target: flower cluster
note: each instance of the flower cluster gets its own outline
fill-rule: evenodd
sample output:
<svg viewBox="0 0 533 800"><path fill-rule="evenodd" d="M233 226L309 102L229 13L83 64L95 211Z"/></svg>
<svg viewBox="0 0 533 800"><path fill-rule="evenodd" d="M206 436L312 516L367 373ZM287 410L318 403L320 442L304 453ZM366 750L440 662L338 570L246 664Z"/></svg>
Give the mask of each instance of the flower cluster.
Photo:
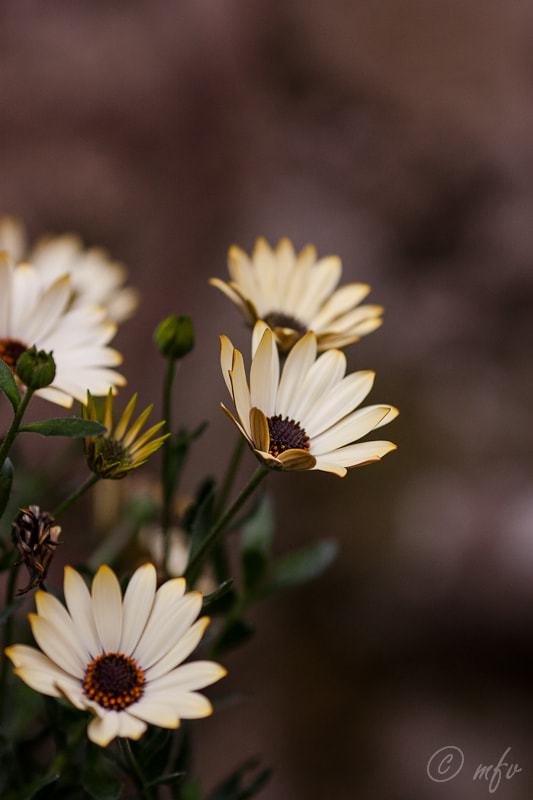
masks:
<svg viewBox="0 0 533 800"><path fill-rule="evenodd" d="M120 353L109 345L118 325L137 307L138 295L125 285L125 269L99 248L86 249L74 234L44 239L29 248L22 224L10 217L0 219L0 391L12 408L12 422L0 441L0 519L10 513L18 490L14 481L13 444L19 435L65 436L82 442L89 476L51 513L24 499L12 515L11 538L0 535L0 571L9 570L6 607L1 609L5 653L16 676L37 693L61 699L55 720L60 733L51 737L59 752L47 772L31 748L34 742L45 742L54 725L42 722L31 699L17 715L5 660L0 675L0 727L12 718L28 720L24 737L15 730L14 754L32 752L28 781L20 763L10 764L12 749L1 749L11 734L0 737L0 793L9 787L9 797L32 797L61 776L57 796L82 796L97 797L110 775L99 749L79 748L82 735L101 748L118 748L115 763L143 797L160 798L159 787L181 781L190 745L188 737L173 734L183 720L205 717L213 711L210 700L199 692L227 674L217 659L252 634L245 613L260 598L318 576L335 555L334 542L320 541L280 562L272 555L273 524L266 494L240 517L240 511L269 471L321 471L344 477L349 468L377 461L396 448L391 441L364 438L398 416L394 406L384 403L361 406L373 387L375 372L362 370L347 374L347 359L341 349L381 326L382 306L360 304L371 289L361 282L338 287L343 266L336 255L320 259L310 244L297 255L289 239L282 239L275 249L259 238L251 257L235 246L229 252L230 281L210 280L239 307L251 329L251 363L247 373L244 357L225 334L220 337L222 375L235 407L233 412L220 403L240 434L224 479L205 478L181 504L177 490L189 450L206 427L172 429L172 390L177 364L194 349L195 331L189 316L173 314L159 324L152 339L164 361L163 420L146 428L152 404L134 418L137 392L114 421L115 395L126 379L114 369L123 361ZM97 482L118 494L127 478L161 448L161 478L147 500L135 489L123 494L116 524L110 524L80 570L65 566L62 593L47 586L51 563L60 541L69 542L69 526L55 520ZM14 641L17 569L21 563L28 569L29 582L17 595L34 590L36 611L28 616L34 644ZM81 415L26 423L23 418L34 393L65 408L80 402ZM211 797L251 797L269 777L267 769L243 785L243 769L227 778ZM254 475L232 503L233 484L246 443L260 463ZM241 528L239 575L236 581L225 536ZM209 659L195 655L210 621L205 611L217 618L208 638ZM171 796L200 797L193 781ZM71 722L77 711L89 712L87 721ZM125 784L109 787L109 796L119 797ZM130 580L119 581L117 565ZM58 488L52 473L45 482ZM147 551L156 564L143 562ZM50 741L42 747L48 759Z"/></svg>
<svg viewBox="0 0 533 800"><path fill-rule="evenodd" d="M211 283L221 289L238 305L249 323L254 323L252 338L252 360L248 385L242 355L225 335L221 337L221 364L223 376L235 406L237 418L222 405L263 465L279 470L320 470L344 476L348 468L379 460L397 446L388 441L356 442L371 431L392 421L399 414L393 406L382 404L357 408L373 387L374 372L360 371L346 376L346 357L336 346L350 343L379 326L382 308L377 306L354 308L370 289L365 284L351 284L333 291L340 278L341 264L339 258L331 257L316 262L315 248L308 246L296 257L291 243L283 238L274 252L263 239L258 239L251 261L238 247L230 248L229 265L232 280L229 285L212 278Z"/></svg>

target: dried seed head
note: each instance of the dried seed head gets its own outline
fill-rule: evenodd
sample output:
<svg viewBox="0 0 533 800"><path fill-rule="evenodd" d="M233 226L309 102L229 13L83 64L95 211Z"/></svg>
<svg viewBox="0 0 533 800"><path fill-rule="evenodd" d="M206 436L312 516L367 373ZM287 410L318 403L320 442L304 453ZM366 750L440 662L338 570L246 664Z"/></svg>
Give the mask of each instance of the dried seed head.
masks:
<svg viewBox="0 0 533 800"><path fill-rule="evenodd" d="M24 594L35 588L40 587L46 578L47 572L57 546L61 528L48 512L41 512L38 506L32 505L25 509L21 509L13 522L12 531L13 540L19 551L21 558L17 564L24 563L28 569L30 581L24 589L17 591L18 595Z"/></svg>

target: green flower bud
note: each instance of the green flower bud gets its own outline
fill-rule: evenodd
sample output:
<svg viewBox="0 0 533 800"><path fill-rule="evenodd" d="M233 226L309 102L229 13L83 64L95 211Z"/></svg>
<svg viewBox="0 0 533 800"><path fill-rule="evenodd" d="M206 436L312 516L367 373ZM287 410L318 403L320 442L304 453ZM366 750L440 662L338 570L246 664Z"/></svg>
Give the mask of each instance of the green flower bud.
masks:
<svg viewBox="0 0 533 800"><path fill-rule="evenodd" d="M33 390L37 390L45 387L51 384L55 378L56 368L52 353L47 353L44 351L38 351L34 346L22 353L18 359L16 367L16 375L27 387Z"/></svg>
<svg viewBox="0 0 533 800"><path fill-rule="evenodd" d="M160 352L165 357L171 359L180 359L187 355L194 347L194 329L192 321L190 317L186 315L171 315L158 326L154 333L154 341Z"/></svg>

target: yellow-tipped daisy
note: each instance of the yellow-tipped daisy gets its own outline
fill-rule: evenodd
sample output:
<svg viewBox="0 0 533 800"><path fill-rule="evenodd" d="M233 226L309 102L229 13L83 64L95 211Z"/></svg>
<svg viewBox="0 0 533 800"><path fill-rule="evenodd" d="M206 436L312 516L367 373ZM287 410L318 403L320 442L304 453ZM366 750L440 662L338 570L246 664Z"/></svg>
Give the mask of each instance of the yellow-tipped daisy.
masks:
<svg viewBox="0 0 533 800"><path fill-rule="evenodd" d="M125 379L112 368L123 362L120 353L107 346L116 331L116 325L106 321L103 309L88 307L72 309L70 305L72 290L69 275L64 275L45 289L34 267L24 263L15 265L8 253L0 253L0 357L14 372L19 357L33 346L39 351L52 353L56 368L55 377L51 385L38 390L37 394L59 405L70 407L75 399L84 402L88 391L95 395L106 395L110 387L125 385Z"/></svg>
<svg viewBox="0 0 533 800"><path fill-rule="evenodd" d="M119 323L131 316L137 308L140 294L130 286L124 286L128 273L122 264L111 259L109 255L103 248L95 247L85 248L81 238L74 234L41 237L32 248L28 245L26 231L21 221L15 217L5 216L0 219L0 250L6 250L17 262L28 261L34 266L44 288L48 288L60 277L70 274L72 293L70 301L70 308L86 306L102 306L105 310L106 318L112 322Z"/></svg>
<svg viewBox="0 0 533 800"><path fill-rule="evenodd" d="M183 663L198 645L209 622L207 617L196 620L202 607L202 595L198 592L187 592L184 578L171 579L156 589L156 570L152 564L147 564L134 571L123 598L119 580L109 567L101 566L93 579L91 592L78 572L67 566L65 570L64 587L66 607L53 595L40 590L35 595L37 612L29 615L32 632L40 650L28 645L16 644L6 649L6 654L15 665L15 673L34 690L53 697L64 697L78 709L91 711L95 715L88 727L88 738L104 748L116 737L139 739L150 724L166 728L178 728L181 719L202 718L213 712L208 699L197 691L217 681L226 674L226 670L214 661L197 661Z"/></svg>
<svg viewBox="0 0 533 800"><path fill-rule="evenodd" d="M374 373L370 371L359 371L346 376L346 358L341 351L334 349L324 352L317 359L317 339L313 333L308 333L290 350L280 375L280 358L272 332L264 322L257 322L254 328L249 386L246 376L243 357L226 336L221 336L221 367L227 387L234 401L237 418L222 405L262 463L270 468L290 470L320 470L344 476L348 468L379 460L397 446L388 441L357 441L373 430L393 420L399 412L391 405L375 405L356 409L372 388Z"/></svg>
<svg viewBox="0 0 533 800"><path fill-rule="evenodd" d="M258 319L266 322L273 331L280 349L285 353L303 336L311 330L315 334L319 351L346 346L378 328L382 323L383 307L376 305L359 305L371 290L365 283L351 283L335 289L341 277L342 265L339 256L330 256L318 260L314 246L308 245L297 255L289 239L283 237L274 251L263 238L258 238L251 258L236 245L229 249L228 266L231 280L227 283L217 278L210 279L210 283L218 288L235 303L252 327Z"/></svg>
<svg viewBox="0 0 533 800"><path fill-rule="evenodd" d="M119 479L125 477L128 472L141 466L162 444L169 434L153 438L165 423L163 420L142 433L141 432L154 405L151 405L143 411L134 423L129 427L137 399L137 393L132 397L116 425L113 424L113 396L111 390L107 395L102 416L99 412L94 399L88 392L87 403L82 408L82 418L100 422L106 426L107 432L98 436L84 438L84 445L88 463L91 470L104 478Z"/></svg>

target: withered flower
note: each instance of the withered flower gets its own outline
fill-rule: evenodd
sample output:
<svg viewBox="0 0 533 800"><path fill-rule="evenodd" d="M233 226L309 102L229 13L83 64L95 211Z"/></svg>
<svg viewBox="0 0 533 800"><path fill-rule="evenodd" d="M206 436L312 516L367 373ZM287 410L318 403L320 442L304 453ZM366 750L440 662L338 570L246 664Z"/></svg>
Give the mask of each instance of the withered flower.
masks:
<svg viewBox="0 0 533 800"><path fill-rule="evenodd" d="M24 589L18 590L17 594L22 595L37 587L41 587L46 577L48 569L56 549L61 530L60 526L55 524L54 518L47 512L41 512L39 506L31 505L27 509L20 509L13 523L12 530L13 540L20 553L21 557L17 564L24 563L28 570L30 578L28 585Z"/></svg>

